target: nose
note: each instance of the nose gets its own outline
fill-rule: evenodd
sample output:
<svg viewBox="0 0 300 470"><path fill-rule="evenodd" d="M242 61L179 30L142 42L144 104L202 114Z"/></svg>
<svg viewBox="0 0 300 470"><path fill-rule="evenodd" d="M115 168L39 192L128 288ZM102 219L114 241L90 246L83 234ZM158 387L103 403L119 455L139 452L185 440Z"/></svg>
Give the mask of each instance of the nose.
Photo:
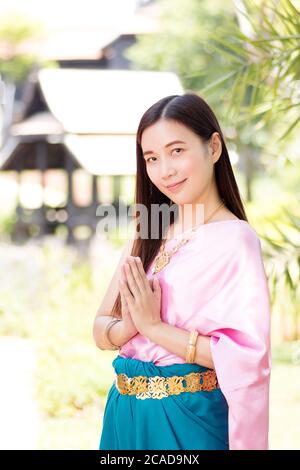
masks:
<svg viewBox="0 0 300 470"><path fill-rule="evenodd" d="M161 167L160 169L161 173L161 177L163 180L167 180L176 173L176 171L173 166L171 161L166 160L161 163Z"/></svg>

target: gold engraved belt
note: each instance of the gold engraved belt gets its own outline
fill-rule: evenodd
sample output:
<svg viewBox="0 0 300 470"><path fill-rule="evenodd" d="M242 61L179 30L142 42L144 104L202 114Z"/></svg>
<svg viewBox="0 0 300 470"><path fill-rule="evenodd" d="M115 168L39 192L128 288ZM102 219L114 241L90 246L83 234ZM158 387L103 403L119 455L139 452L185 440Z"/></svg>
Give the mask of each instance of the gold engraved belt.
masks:
<svg viewBox="0 0 300 470"><path fill-rule="evenodd" d="M219 388L219 386L215 370L213 369L203 372L193 372L186 375L166 377L156 376L151 377L143 376L128 377L127 375L122 373L116 375L115 382L116 387L121 394L134 395L139 399L154 398L160 399L172 395L177 395L184 392L210 391ZM182 384L185 380L186 385Z"/></svg>

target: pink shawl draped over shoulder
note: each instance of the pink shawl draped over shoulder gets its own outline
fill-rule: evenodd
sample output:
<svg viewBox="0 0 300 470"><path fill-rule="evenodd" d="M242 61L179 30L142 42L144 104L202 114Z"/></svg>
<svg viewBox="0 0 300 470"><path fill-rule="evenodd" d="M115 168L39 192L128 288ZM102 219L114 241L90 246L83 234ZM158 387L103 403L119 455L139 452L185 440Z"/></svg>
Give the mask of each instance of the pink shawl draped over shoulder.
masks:
<svg viewBox="0 0 300 470"><path fill-rule="evenodd" d="M197 229L195 236L174 255L165 269L155 275L159 278L162 291L161 315L162 321L187 330L196 329L200 335L209 336L212 356L220 387L227 401L229 410L228 421L230 450L268 449L269 407L269 391L271 367L270 330L270 303L268 285L263 263L260 241L254 229L245 221L235 219L206 224ZM120 349L120 355L153 362L159 365L186 362L183 358L175 355L138 333ZM171 248L177 241L173 239L167 241L166 248ZM152 278L151 265L147 271L147 277Z"/></svg>

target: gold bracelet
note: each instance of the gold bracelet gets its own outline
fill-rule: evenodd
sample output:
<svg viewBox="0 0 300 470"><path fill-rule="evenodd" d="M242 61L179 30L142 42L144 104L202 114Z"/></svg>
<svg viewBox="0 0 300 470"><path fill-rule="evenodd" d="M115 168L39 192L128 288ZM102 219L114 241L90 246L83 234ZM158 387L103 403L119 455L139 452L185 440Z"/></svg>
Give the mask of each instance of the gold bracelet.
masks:
<svg viewBox="0 0 300 470"><path fill-rule="evenodd" d="M196 346L198 335L199 334L197 330L193 330L190 336L190 338L188 350L189 352L188 359L191 364L194 362L196 353Z"/></svg>
<svg viewBox="0 0 300 470"><path fill-rule="evenodd" d="M119 319L116 319L114 318L107 324L104 333L104 335L107 341L110 345L113 350L121 349L119 348L121 347L114 344L113 344L109 338L109 332L113 325L118 322L123 320Z"/></svg>
<svg viewBox="0 0 300 470"><path fill-rule="evenodd" d="M188 349L187 350L186 359L186 363L193 363L195 352L195 347L190 345Z"/></svg>
<svg viewBox="0 0 300 470"><path fill-rule="evenodd" d="M187 349L186 356L186 363L193 363L195 358L196 349L196 345L197 339L199 334L197 330L192 330L190 333Z"/></svg>

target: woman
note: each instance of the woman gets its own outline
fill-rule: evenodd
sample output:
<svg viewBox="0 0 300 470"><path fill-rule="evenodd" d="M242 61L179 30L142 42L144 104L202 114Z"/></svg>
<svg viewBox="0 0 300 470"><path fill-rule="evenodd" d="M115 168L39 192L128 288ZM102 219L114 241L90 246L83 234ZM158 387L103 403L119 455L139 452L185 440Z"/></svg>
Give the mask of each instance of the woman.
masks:
<svg viewBox="0 0 300 470"><path fill-rule="evenodd" d="M107 397L99 449L162 449L207 450L268 449L269 389L271 366L270 337L270 302L259 237L248 222L230 162L223 134L215 115L207 103L194 92L168 96L150 107L141 118L137 133L137 170L135 202L146 207L147 211L140 211L139 227L146 236L137 237L137 224L134 239L127 244L94 323L94 338L100 349L120 349L112 364L117 375ZM162 204L169 209L175 206L177 214L169 210L169 222L153 216L153 207ZM158 236L153 236L153 229L158 227Z"/></svg>

